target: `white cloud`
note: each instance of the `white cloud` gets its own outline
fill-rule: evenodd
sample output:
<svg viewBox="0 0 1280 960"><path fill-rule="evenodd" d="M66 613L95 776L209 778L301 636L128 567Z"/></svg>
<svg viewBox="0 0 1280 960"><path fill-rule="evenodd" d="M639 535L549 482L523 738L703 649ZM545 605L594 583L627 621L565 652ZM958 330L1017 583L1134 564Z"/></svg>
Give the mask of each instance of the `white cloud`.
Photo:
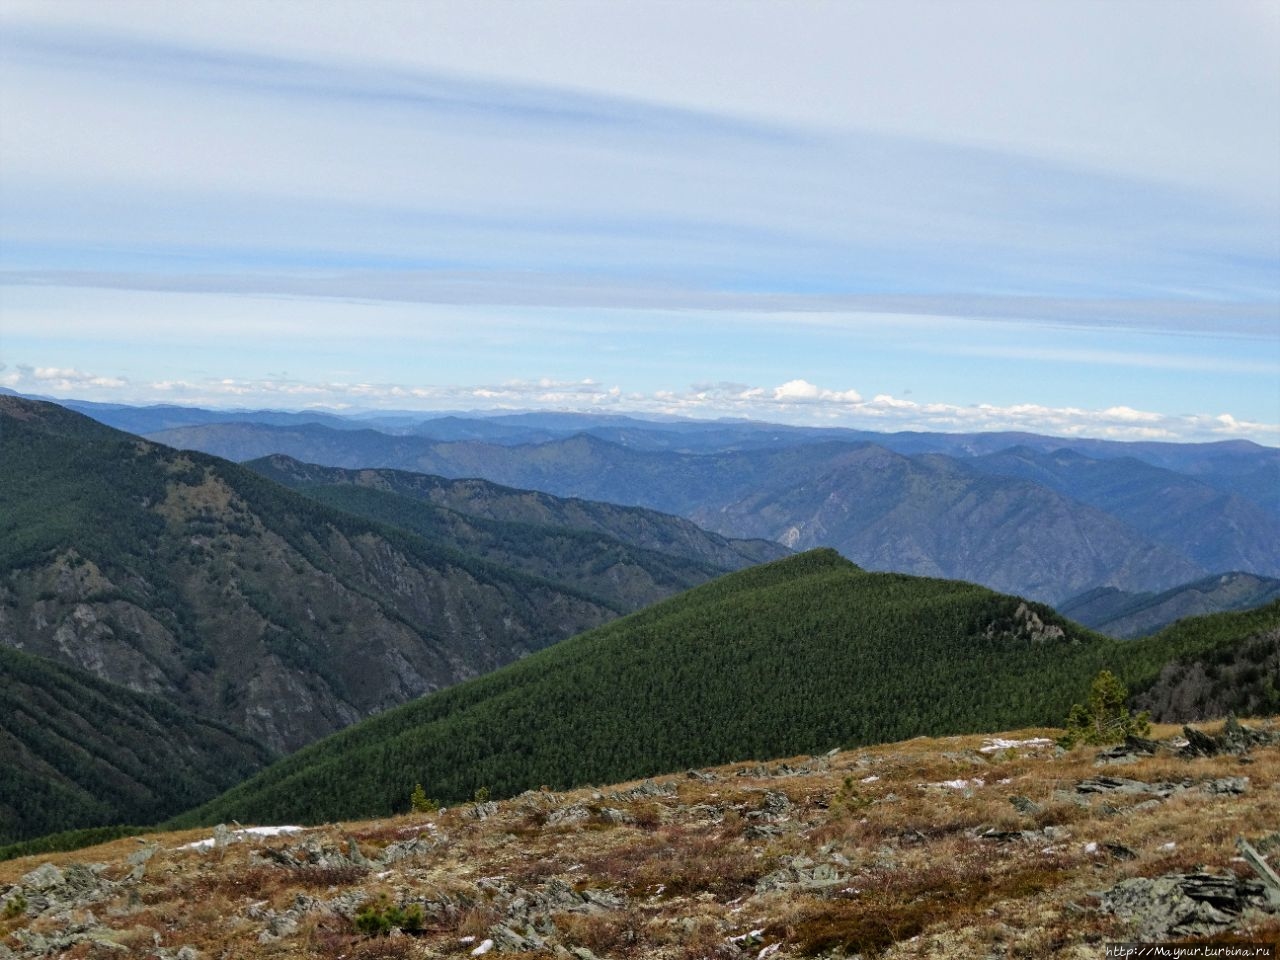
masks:
<svg viewBox="0 0 1280 960"><path fill-rule="evenodd" d="M109 399L119 402L170 402L217 407L350 410L363 409L494 411L530 409L592 411L700 418L735 417L798 425L851 427L880 431L914 430L948 432L1021 431L1059 436L1133 440L1203 441L1235 437L1280 446L1280 425L1238 417L1230 413L1171 415L1120 405L1102 409L1029 403L959 405L878 394L867 400L854 388L831 389L797 377L772 387L728 382L695 383L682 390L635 391L592 378L564 379L545 377L486 384L406 384L353 381L307 381L278 378L253 379L218 377L199 380L161 380L143 383L66 368L18 365L11 373L0 367L0 383L20 392L41 393L58 392L81 399Z"/></svg>
<svg viewBox="0 0 1280 960"><path fill-rule="evenodd" d="M38 389L55 390L74 390L78 388L88 388L114 390L129 387L129 381L121 377L102 376L84 372L73 368L41 367L33 367L18 365L16 384L28 381Z"/></svg>

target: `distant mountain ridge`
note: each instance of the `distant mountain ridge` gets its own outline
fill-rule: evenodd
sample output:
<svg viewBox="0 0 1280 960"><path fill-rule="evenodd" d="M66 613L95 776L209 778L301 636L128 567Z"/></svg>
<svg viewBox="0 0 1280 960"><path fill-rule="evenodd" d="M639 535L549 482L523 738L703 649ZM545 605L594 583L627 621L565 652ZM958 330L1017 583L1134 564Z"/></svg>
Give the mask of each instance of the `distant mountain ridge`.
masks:
<svg viewBox="0 0 1280 960"><path fill-rule="evenodd" d="M1251 574L1235 572L1204 578L1158 594L1145 593L1135 594L1108 588L1099 588L1059 604L1057 608L1064 616L1111 636L1125 638L1150 634L1182 618L1259 607L1280 598L1280 579L1261 577Z"/></svg>
<svg viewBox="0 0 1280 960"><path fill-rule="evenodd" d="M726 536L774 539L796 550L828 545L868 568L966 579L1049 602L1059 602L1095 587L1110 586L1132 592L1158 592L1225 568L1280 576L1280 518L1259 499L1222 489L1221 476L1232 473L1244 488L1280 474L1278 453L1246 443L1177 446L1140 444L1135 449L1190 464L1195 476L1119 455L1125 447L1081 440L1079 447L1108 453L1104 460L1071 450L1037 451L1051 439L1018 435L1024 446L981 452L1011 435L949 438L948 445L967 454L902 453L877 444L829 439L714 452L691 453L616 444L591 433L534 444L449 442L369 431L335 431L316 424L286 428L254 424L220 424L159 433L155 439L242 460L274 452L328 466L392 468L455 478L472 477L553 494L648 507L682 516ZM942 445L941 435L886 435L886 442L927 448Z"/></svg>

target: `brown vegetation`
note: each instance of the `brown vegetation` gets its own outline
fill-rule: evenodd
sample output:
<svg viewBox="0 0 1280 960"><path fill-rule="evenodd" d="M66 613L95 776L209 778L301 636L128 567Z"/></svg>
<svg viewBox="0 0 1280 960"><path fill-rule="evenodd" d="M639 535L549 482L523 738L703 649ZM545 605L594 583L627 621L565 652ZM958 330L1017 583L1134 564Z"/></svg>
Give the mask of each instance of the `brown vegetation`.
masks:
<svg viewBox="0 0 1280 960"><path fill-rule="evenodd" d="M1280 825L1280 746L1256 747L1244 755L1185 758L1169 750L1104 762L1093 747L1064 752L1051 745L1024 744L983 752L985 737L926 739L780 763L735 765L634 784L556 794L537 790L505 801L269 837L250 836L208 851L182 847L203 831L145 837L159 848L137 869L142 840L125 840L82 851L0 864L0 901L12 902L33 870L48 862L67 872L76 864L102 863L100 898L87 906L31 903L0 926L1 941L19 957L34 956L32 936L74 938L91 906L95 938L68 943L61 954L69 958L125 955L177 958L186 946L198 957L400 960L468 956L492 939L492 954L518 952L527 957L699 960L706 958L885 957L1095 958L1102 943L1134 937L1136 921L1106 909L1105 893L1124 880L1201 872L1223 877L1253 877L1235 847L1240 835L1267 846L1264 834ZM362 934L354 919L365 904L422 913L421 930L384 936ZM1214 935L1272 942L1280 938L1280 914L1250 908ZM1079 784L1104 776L1143 786L1089 793ZM1052 736L1054 731L1022 731L1008 740ZM1213 786L1249 777L1242 791ZM1153 735L1172 738L1178 728L1161 727Z"/></svg>

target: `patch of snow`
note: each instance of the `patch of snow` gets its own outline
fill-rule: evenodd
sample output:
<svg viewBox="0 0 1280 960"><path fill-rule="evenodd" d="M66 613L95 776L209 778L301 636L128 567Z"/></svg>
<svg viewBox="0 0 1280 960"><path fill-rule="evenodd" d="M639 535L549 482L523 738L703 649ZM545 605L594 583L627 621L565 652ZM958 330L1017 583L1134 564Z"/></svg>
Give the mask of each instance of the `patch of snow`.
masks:
<svg viewBox="0 0 1280 960"><path fill-rule="evenodd" d="M1021 747L1039 748L1053 745L1054 741L1047 738L1032 738L1024 740L1014 740L999 738L990 738L985 741L983 746L979 748L980 752L988 753Z"/></svg>
<svg viewBox="0 0 1280 960"><path fill-rule="evenodd" d="M772 945L764 947L757 955L757 960L762 960L765 958L770 956L779 951L782 945L780 942Z"/></svg>
<svg viewBox="0 0 1280 960"><path fill-rule="evenodd" d="M464 945L468 945L475 942L476 937L472 935L468 935L460 938L460 943Z"/></svg>
<svg viewBox="0 0 1280 960"><path fill-rule="evenodd" d="M288 825L284 826L266 826L243 828L230 832L229 837L260 836L276 836L300 832L307 828L301 826ZM180 846L178 849L191 849L202 850L214 848L215 842L214 837L203 840L197 841Z"/></svg>
<svg viewBox="0 0 1280 960"><path fill-rule="evenodd" d="M866 784L876 782L880 779L879 776L873 774L861 779L860 782Z"/></svg>
<svg viewBox="0 0 1280 960"><path fill-rule="evenodd" d="M1098 843L1090 841L1084 845L1084 851L1087 853L1095 853L1098 849Z"/></svg>
<svg viewBox="0 0 1280 960"><path fill-rule="evenodd" d="M485 954L492 950L495 944L493 940L487 938L471 951L471 956L480 956Z"/></svg>
<svg viewBox="0 0 1280 960"><path fill-rule="evenodd" d="M966 789L972 787L980 787L985 786L985 780L981 778L974 778L972 780L960 779L918 785L921 787L939 787L951 789Z"/></svg>
<svg viewBox="0 0 1280 960"><path fill-rule="evenodd" d="M1176 843L1171 841L1164 844L1161 847L1162 850L1172 850L1176 849Z"/></svg>

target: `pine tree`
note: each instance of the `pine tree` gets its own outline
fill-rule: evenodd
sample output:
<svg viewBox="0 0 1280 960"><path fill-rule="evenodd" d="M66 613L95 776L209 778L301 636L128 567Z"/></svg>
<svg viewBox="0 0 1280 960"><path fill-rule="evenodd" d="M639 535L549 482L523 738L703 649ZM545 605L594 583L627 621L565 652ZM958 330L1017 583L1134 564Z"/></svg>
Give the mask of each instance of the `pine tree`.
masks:
<svg viewBox="0 0 1280 960"><path fill-rule="evenodd" d="M439 805L436 801L429 799L426 795L421 783L416 783L410 798L410 804L412 811L422 813L433 812L439 809Z"/></svg>
<svg viewBox="0 0 1280 960"><path fill-rule="evenodd" d="M1087 705L1073 704L1066 721L1066 732L1059 742L1068 749L1079 743L1094 745L1123 742L1130 735L1145 735L1150 729L1149 714L1145 711L1135 715L1125 706L1128 692L1123 682L1108 670L1103 670L1092 682Z"/></svg>

